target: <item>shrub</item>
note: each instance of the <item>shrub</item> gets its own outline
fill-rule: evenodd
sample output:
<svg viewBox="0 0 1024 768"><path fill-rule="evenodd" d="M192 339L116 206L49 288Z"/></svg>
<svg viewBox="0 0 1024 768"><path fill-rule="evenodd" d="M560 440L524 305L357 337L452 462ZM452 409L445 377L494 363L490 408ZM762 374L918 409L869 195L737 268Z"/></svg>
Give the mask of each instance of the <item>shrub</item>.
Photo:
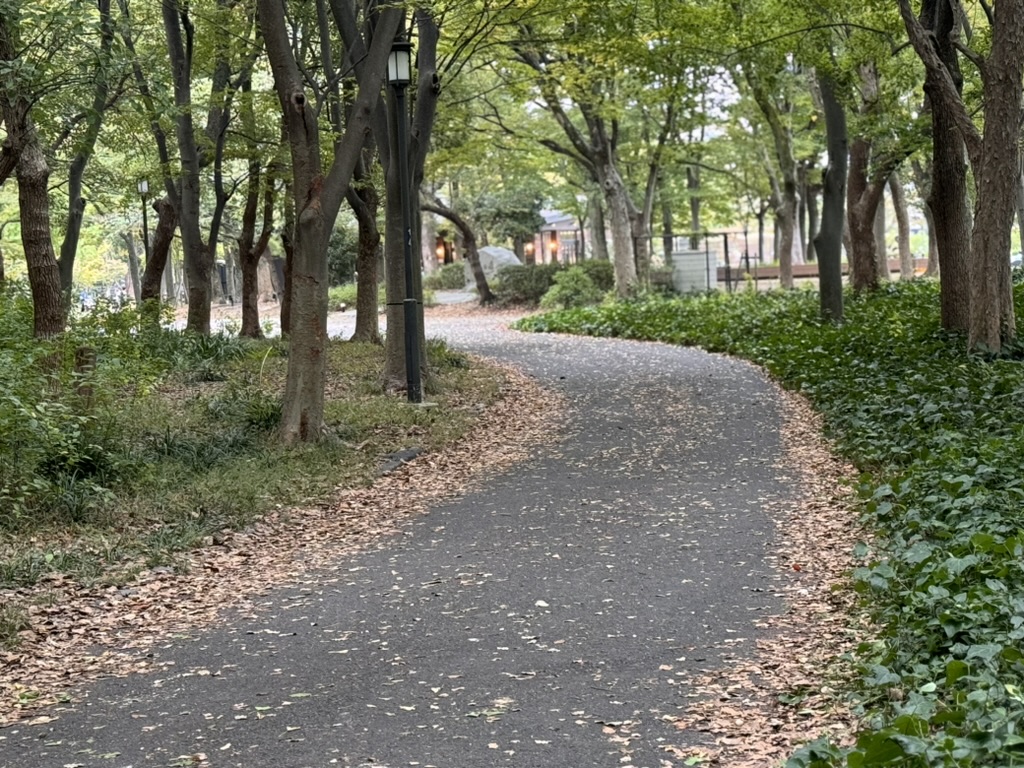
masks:
<svg viewBox="0 0 1024 768"><path fill-rule="evenodd" d="M505 267L498 272L497 279L492 289L502 303L536 305L554 283L554 276L562 267L558 264L538 264L530 265Z"/></svg>
<svg viewBox="0 0 1024 768"><path fill-rule="evenodd" d="M423 282L424 287L433 290L463 290L466 286L465 268L463 262L442 265L437 271L424 277Z"/></svg>
<svg viewBox="0 0 1024 768"><path fill-rule="evenodd" d="M604 295L605 291L600 290L584 269L577 265L553 275L554 285L545 293L540 302L540 306L546 309L579 307L600 302Z"/></svg>
<svg viewBox="0 0 1024 768"><path fill-rule="evenodd" d="M598 290L602 293L607 293L613 290L615 286L615 279L614 266L611 261L605 260L590 259L579 262L574 268L579 268L583 270L587 276L591 279Z"/></svg>
<svg viewBox="0 0 1024 768"><path fill-rule="evenodd" d="M354 310L357 302L357 284L353 282L342 285L329 288L329 311ZM377 300L378 306L384 306L386 302L384 283L378 284L378 293Z"/></svg>
<svg viewBox="0 0 1024 768"><path fill-rule="evenodd" d="M358 248L358 232L356 228L338 225L332 232L328 242L327 251L329 285L334 286L354 281Z"/></svg>
<svg viewBox="0 0 1024 768"><path fill-rule="evenodd" d="M446 340L438 337L431 337L426 340L426 352L430 365L437 370L468 369L470 365L468 355L449 346Z"/></svg>

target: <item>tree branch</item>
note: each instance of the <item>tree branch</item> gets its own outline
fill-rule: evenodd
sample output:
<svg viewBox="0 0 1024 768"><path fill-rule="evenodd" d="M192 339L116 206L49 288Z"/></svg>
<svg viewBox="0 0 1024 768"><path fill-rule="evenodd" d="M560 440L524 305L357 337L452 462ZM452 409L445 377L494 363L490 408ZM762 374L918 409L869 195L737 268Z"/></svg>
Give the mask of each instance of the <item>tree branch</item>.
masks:
<svg viewBox="0 0 1024 768"><path fill-rule="evenodd" d="M955 122L965 142L972 166L976 169L980 169L982 157L982 137L967 111L950 73L940 58L932 43L932 38L913 14L909 0L897 0L901 14L911 43L927 69L931 72L939 86L936 96Z"/></svg>

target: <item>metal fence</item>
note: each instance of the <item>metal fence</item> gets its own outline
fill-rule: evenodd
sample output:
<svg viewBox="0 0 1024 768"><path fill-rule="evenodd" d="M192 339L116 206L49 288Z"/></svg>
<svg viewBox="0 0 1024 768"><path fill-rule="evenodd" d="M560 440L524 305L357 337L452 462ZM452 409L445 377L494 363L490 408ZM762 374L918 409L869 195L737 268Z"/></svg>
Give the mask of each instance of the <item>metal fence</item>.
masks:
<svg viewBox="0 0 1024 768"><path fill-rule="evenodd" d="M704 280L706 288L720 288L731 291L748 279L757 280L777 278L777 269L764 266L757 250L757 245L746 231L718 231L696 233L653 236L647 239L648 251L651 256L655 275L662 274L661 281L667 281L665 273L679 267L674 262L684 256L692 265L703 255ZM636 245L637 251L644 243L637 241Z"/></svg>

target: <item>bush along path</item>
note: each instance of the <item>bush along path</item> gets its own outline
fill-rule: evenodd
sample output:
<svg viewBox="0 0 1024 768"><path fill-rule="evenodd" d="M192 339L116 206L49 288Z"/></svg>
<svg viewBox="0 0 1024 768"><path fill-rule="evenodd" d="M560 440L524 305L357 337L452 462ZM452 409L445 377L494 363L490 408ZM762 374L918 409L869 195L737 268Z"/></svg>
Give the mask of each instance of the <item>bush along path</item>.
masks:
<svg viewBox="0 0 1024 768"><path fill-rule="evenodd" d="M423 454L388 476L378 494L344 493L330 506L268 535L294 539L277 568L271 555L234 566L233 592L251 596L219 626L183 622L143 648L148 674L109 679L72 691L70 698L0 732L4 765L378 766L421 765L608 766L757 765L784 753L794 733L804 734L823 724L829 703L816 689L820 660L808 651L794 659L761 655L755 646L791 631L790 645L817 631L808 620L776 625L804 605L810 614L838 615L823 568L807 559L807 527L800 518L829 503L835 479L814 486L803 471L786 470L798 446L827 477L837 473L822 450L790 427L796 417L777 389L747 363L663 345L500 332L490 314L446 315L427 327L458 347L502 359L532 378L512 378L514 420L488 411L452 462ZM753 721L764 677L802 698L804 714ZM506 467L447 502L431 490L481 461ZM347 550L332 540L340 526L385 515L359 548ZM203 568L200 594L222 583L215 570ZM746 764L722 757L743 741ZM131 659L116 633L100 640ZM545 405L564 401L564 421ZM241 542L245 557L260 549ZM842 626L828 633L842 643ZM287 586L268 587L279 576Z"/></svg>
<svg viewBox="0 0 1024 768"><path fill-rule="evenodd" d="M986 359L966 355L962 342L939 331L937 286L930 283L892 285L872 297L850 297L846 325L834 327L817 322L817 297L812 294L710 296L684 300L653 300L562 312L525 320L520 326L538 330L666 341L740 355L761 364L788 387L806 396L819 412L839 452L856 463L861 473L855 484L871 539L855 548L860 562L852 575L868 618L878 627L856 647L856 691L862 727L853 745L820 739L796 752L790 766L1007 766L1024 764L1024 538L1021 523L1024 477L1024 372L1020 358Z"/></svg>

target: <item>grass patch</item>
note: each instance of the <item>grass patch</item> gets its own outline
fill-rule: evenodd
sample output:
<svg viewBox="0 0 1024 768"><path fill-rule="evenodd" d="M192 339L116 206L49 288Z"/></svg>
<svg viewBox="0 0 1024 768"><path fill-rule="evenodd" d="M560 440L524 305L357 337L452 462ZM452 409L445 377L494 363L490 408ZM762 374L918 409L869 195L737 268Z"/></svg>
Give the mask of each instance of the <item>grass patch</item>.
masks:
<svg viewBox="0 0 1024 768"><path fill-rule="evenodd" d="M861 644L856 658L861 674L855 697L865 723L855 746L845 750L823 741L806 746L789 759L791 768L838 766L928 768L935 766L1024 766L1024 402L1024 365L1016 353L992 359L967 354L963 341L940 330L938 288L934 282L888 285L873 296L847 297L847 322L840 327L819 322L816 293L710 295L686 299L656 298L553 313L520 321L521 329L653 340L699 346L744 357L762 365L787 386L806 394L823 415L840 451L857 463L863 473L857 482L865 520L878 536L870 549L861 546L862 564L852 576L882 634ZM1017 306L1024 300L1018 285Z"/></svg>
<svg viewBox="0 0 1024 768"><path fill-rule="evenodd" d="M202 337L144 329L132 310L117 310L79 322L58 342L40 343L30 339L31 313L24 311L23 296L0 293L0 356L0 393L0 507L0 588L27 586L59 572L81 583L125 584L143 567L182 567L182 553L206 542L223 529L242 530L272 509L323 502L337 489L365 486L374 480L382 456L403 448L437 449L467 432L476 415L463 404L492 401L499 392L501 373L471 365L466 357L433 340L429 346L433 375L431 409L410 408L402 398L382 393L383 348L375 345L330 341L325 419L329 437L314 446L282 447L276 434L287 367L287 348L279 340L252 342L223 336ZM95 367L82 372L65 363L83 346L95 351Z"/></svg>
<svg viewBox="0 0 1024 768"><path fill-rule="evenodd" d="M30 623L28 613L22 606L12 603L0 603L0 649L10 649L16 647L19 642L19 633L30 628Z"/></svg>

